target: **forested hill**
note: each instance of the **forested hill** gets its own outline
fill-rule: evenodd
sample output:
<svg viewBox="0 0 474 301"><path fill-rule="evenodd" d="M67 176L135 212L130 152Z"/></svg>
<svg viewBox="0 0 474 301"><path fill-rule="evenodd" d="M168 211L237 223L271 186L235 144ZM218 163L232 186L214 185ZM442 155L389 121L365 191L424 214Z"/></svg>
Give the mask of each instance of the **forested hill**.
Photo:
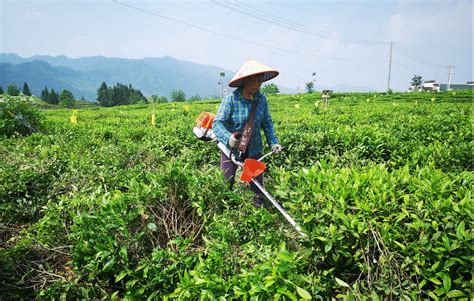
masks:
<svg viewBox="0 0 474 301"><path fill-rule="evenodd" d="M131 84L146 96L155 94L169 97L170 93L173 89L182 89L187 96L198 95L204 97L221 94L221 88L218 84L220 72L224 71L226 75L225 84L233 76L232 72L214 66L198 64L190 62L178 60L168 56L157 58L129 59L117 58L109 58L101 56L86 57L74 59L63 56L33 56L29 58L23 58L15 54L0 54L0 85L5 88L9 84L15 84L20 87L27 82L33 94L40 95L42 89L46 86L57 91L65 89L70 90L77 99L83 96L88 100L96 100L98 88L103 81L110 85L117 83Z"/></svg>

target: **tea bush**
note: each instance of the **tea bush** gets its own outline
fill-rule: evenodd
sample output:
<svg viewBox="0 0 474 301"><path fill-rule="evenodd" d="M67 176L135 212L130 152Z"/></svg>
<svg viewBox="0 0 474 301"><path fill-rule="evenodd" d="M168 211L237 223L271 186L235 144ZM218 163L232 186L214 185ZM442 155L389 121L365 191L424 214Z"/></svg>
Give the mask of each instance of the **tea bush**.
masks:
<svg viewBox="0 0 474 301"><path fill-rule="evenodd" d="M33 105L33 97L23 96L10 96L3 93L0 97L0 135L10 137L15 134L20 135L29 135L41 129L42 125L42 116L39 112Z"/></svg>
<svg viewBox="0 0 474 301"><path fill-rule="evenodd" d="M303 240L268 202L263 210L251 206L252 195L246 184L237 184L233 192L228 190L219 170L219 154L214 143L197 142L192 133L195 117L202 111L216 111L219 101L212 100L183 105L174 103L83 109L75 113L77 124L69 123L70 110L60 109L41 111L43 129L33 135L0 138L0 292L1 299L203 299L283 300L314 299L376 300L385 299L471 299L473 249L472 166L471 91L455 93L334 93L328 107L320 106L320 94L270 96L269 101L278 137L287 150L268 159L265 186L309 235ZM154 110L156 126L149 123Z"/></svg>

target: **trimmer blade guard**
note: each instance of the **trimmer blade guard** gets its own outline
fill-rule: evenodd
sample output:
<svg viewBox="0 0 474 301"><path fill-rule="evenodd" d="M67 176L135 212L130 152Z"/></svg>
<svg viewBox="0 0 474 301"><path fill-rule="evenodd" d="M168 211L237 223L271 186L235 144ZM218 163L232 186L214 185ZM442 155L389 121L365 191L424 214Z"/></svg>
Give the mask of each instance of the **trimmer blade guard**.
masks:
<svg viewBox="0 0 474 301"><path fill-rule="evenodd" d="M258 176L264 172L266 168L266 164L262 162L254 159L246 159L244 163L242 174L240 179L243 181L249 182L254 178Z"/></svg>

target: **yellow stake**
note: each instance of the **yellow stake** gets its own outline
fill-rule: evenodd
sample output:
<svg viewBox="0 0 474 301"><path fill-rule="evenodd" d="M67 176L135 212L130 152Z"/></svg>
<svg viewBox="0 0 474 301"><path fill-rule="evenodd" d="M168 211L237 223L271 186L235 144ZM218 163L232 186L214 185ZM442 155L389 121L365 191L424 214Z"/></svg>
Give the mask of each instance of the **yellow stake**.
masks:
<svg viewBox="0 0 474 301"><path fill-rule="evenodd" d="M152 113L151 120L151 124L154 128L155 126L155 113L154 108Z"/></svg>
<svg viewBox="0 0 474 301"><path fill-rule="evenodd" d="M70 117L70 122L73 124L77 124L77 118L75 114L76 114L77 110L73 110L72 113L72 115Z"/></svg>

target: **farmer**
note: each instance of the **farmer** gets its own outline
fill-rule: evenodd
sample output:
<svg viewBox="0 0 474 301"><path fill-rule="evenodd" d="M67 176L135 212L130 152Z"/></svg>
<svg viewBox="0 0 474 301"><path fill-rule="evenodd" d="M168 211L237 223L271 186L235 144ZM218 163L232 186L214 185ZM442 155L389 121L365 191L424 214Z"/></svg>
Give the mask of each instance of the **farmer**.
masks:
<svg viewBox="0 0 474 301"><path fill-rule="evenodd" d="M243 161L247 158L258 159L262 156L262 145L261 128L264 131L268 145L275 154L283 150L275 135L275 132L266 97L258 91L262 83L276 77L279 73L278 71L253 60L247 60L229 83L229 86L237 88L233 93L229 93L222 101L212 125L213 130L218 140L232 149L238 149L242 151L241 139L245 140L247 136L242 135L250 117L254 105L255 107L253 127L249 128L250 137L247 137L248 143L241 158ZM237 166L223 153L221 153L221 169L224 173L224 177L228 182L231 190L234 183ZM255 194L253 201L254 207L260 207L263 205L264 197L254 183L251 183L251 189ZM256 178L259 183L263 184L263 173Z"/></svg>

